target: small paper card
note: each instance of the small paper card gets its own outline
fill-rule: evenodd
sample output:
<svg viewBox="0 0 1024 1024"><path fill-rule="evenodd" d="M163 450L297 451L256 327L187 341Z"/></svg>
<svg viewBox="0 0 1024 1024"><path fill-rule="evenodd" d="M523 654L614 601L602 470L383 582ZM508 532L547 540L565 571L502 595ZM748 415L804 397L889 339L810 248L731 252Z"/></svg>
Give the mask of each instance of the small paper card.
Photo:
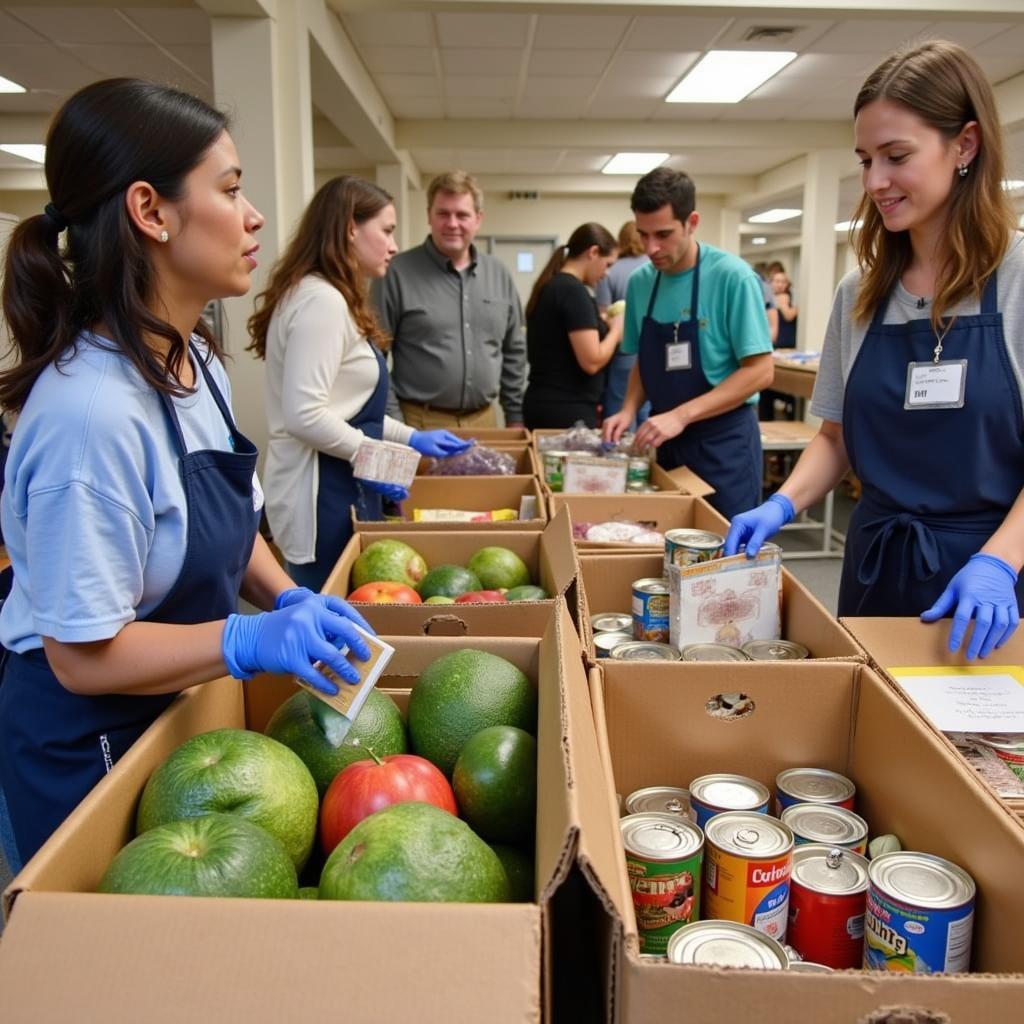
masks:
<svg viewBox="0 0 1024 1024"><path fill-rule="evenodd" d="M329 695L314 688L298 676L293 677L295 682L312 695L346 717L350 722L355 719L375 684L394 654L394 648L356 625L357 630L370 649L370 660L362 661L347 653L347 659L360 675L359 683L352 684L340 679L332 670L321 662L314 663L316 668L339 687L338 694ZM343 653L348 649L342 648Z"/></svg>
<svg viewBox="0 0 1024 1024"><path fill-rule="evenodd" d="M1024 665L973 665L960 667L900 667L887 670L903 690L939 731L947 732L1024 733Z"/></svg>
<svg viewBox="0 0 1024 1024"><path fill-rule="evenodd" d="M609 459L570 455L566 457L564 464L562 489L564 493L589 493L593 494L616 493L625 493L628 468L626 459Z"/></svg>
<svg viewBox="0 0 1024 1024"><path fill-rule="evenodd" d="M404 445L366 438L361 443L352 461L353 471L356 478L395 484L407 487L413 482L420 457L415 450Z"/></svg>
<svg viewBox="0 0 1024 1024"><path fill-rule="evenodd" d="M682 567L673 564L668 567L670 608L670 643L680 649L690 643L707 642L739 647L751 640L778 639L781 635L781 548L771 543L763 545L755 558L749 559L743 554Z"/></svg>

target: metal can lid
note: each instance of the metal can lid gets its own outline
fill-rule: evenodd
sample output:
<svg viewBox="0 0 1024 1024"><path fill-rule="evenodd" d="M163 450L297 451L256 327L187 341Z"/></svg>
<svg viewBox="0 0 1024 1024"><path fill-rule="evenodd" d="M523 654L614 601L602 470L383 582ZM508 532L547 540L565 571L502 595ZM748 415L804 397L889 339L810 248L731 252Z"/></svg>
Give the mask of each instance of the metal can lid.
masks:
<svg viewBox="0 0 1024 1024"><path fill-rule="evenodd" d="M742 649L752 660L767 661L792 660L801 660L809 657L809 651L807 647L794 641L780 639L774 640L752 640L742 645Z"/></svg>
<svg viewBox="0 0 1024 1024"><path fill-rule="evenodd" d="M868 860L854 851L817 843L795 846L793 860L792 881L811 891L829 895L846 895L866 892L868 885Z"/></svg>
<svg viewBox="0 0 1024 1024"><path fill-rule="evenodd" d="M652 786L639 789L626 796L625 805L626 814L634 814L647 812L664 813L695 821L695 813L691 807L689 791L685 788L668 786Z"/></svg>
<svg viewBox="0 0 1024 1024"><path fill-rule="evenodd" d="M708 840L724 851L746 857L766 857L783 854L793 848L793 835L789 827L780 821L763 814L752 813L745 811L728 811L716 815L706 822L705 831Z"/></svg>
<svg viewBox="0 0 1024 1024"><path fill-rule="evenodd" d="M596 649L600 650L608 654L616 647L624 643L633 641L633 636L632 631L622 631L595 633L593 642Z"/></svg>
<svg viewBox="0 0 1024 1024"><path fill-rule="evenodd" d="M679 653L676 649L668 644L651 641L639 641L633 640L620 643L611 650L609 657L615 660L638 661L679 661Z"/></svg>
<svg viewBox="0 0 1024 1024"><path fill-rule="evenodd" d="M843 775L825 769L809 768L794 768L780 772L776 778L776 788L803 803L820 803L827 804L840 803L854 797L856 790L854 783Z"/></svg>
<svg viewBox="0 0 1024 1024"><path fill-rule="evenodd" d="M596 614L591 617L591 627L594 633L607 632L612 632L631 629L632 623L632 614L625 612L609 612Z"/></svg>
<svg viewBox="0 0 1024 1024"><path fill-rule="evenodd" d="M691 662L712 662L719 661L748 662L752 659L745 652L738 648L723 644L708 642L687 644L680 650L681 660Z"/></svg>
<svg viewBox="0 0 1024 1024"><path fill-rule="evenodd" d="M737 811L747 811L766 805L770 797L768 789L756 780L736 774L715 773L699 777L690 783L691 799L695 799L711 807Z"/></svg>
<svg viewBox="0 0 1024 1024"><path fill-rule="evenodd" d="M668 581L664 578L642 578L634 581L631 586L633 590L641 593L652 594L669 594Z"/></svg>
<svg viewBox="0 0 1024 1024"><path fill-rule="evenodd" d="M800 973L833 973L835 969L824 964L808 961L792 961L787 969Z"/></svg>
<svg viewBox="0 0 1024 1024"><path fill-rule="evenodd" d="M780 818L797 836L815 843L844 845L866 840L868 833L867 822L853 812L835 805L806 803L797 803L783 810Z"/></svg>
<svg viewBox="0 0 1024 1024"><path fill-rule="evenodd" d="M869 863L870 882L883 893L900 901L923 907L942 909L954 908L973 901L976 889L974 881L962 868L942 858L933 855L908 851L900 851L881 855Z"/></svg>
<svg viewBox="0 0 1024 1024"><path fill-rule="evenodd" d="M647 812L630 814L620 819L620 828L623 844L627 853L649 860L676 861L690 856L702 848L704 840L703 833L696 825L673 814Z"/></svg>
<svg viewBox="0 0 1024 1024"><path fill-rule="evenodd" d="M971 736L995 750L1010 753L1024 753L1024 733L1006 733L1002 734L978 733Z"/></svg>
<svg viewBox="0 0 1024 1024"><path fill-rule="evenodd" d="M722 920L705 920L684 925L670 936L666 951L669 961L676 964L740 967L780 970L789 969L790 963L785 950L776 940L750 926L737 922Z"/></svg>
<svg viewBox="0 0 1024 1024"><path fill-rule="evenodd" d="M678 528L670 530L665 533L666 540L680 545L703 550L710 550L719 548L724 545L724 537L710 531L691 528Z"/></svg>

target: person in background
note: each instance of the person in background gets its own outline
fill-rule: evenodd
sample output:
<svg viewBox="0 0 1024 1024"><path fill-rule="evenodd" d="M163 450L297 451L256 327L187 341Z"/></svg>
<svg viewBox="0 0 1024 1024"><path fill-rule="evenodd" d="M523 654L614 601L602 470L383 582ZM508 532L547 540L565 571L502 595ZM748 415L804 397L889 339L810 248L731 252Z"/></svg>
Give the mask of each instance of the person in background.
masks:
<svg viewBox="0 0 1024 1024"><path fill-rule="evenodd" d="M615 303L624 303L628 279L636 269L649 263L634 221L630 220L622 224L618 237L618 258L594 290L599 312L606 317L608 308ZM636 362L636 355L617 350L607 370L605 387L601 402L603 416L608 417L618 412L622 407L631 370ZM636 420L626 429L634 430L637 422L642 422L649 413L649 403L645 403L638 412Z"/></svg>
<svg viewBox="0 0 1024 1024"><path fill-rule="evenodd" d="M610 327L600 315L590 289L600 282L616 259L617 247L614 237L600 224L587 223L574 230L566 245L557 248L535 282L527 307L527 341L530 372L523 405L524 423L527 428L569 428L579 421L594 429L598 423L598 407L604 388L604 371L621 339L623 316L612 317Z"/></svg>
<svg viewBox="0 0 1024 1024"><path fill-rule="evenodd" d="M56 114L46 138L45 175L51 202L15 227L6 252L2 301L17 360L0 374L0 405L20 414L13 434L0 513L14 580L0 615L3 656L0 686L0 780L14 842L5 850L13 872L37 851L56 827L182 690L230 673L241 680L263 670L297 675L330 695L339 689L314 666L321 661L349 683L359 676L338 649L344 643L362 660L370 653L355 627L368 625L347 603L295 587L256 530L263 499L255 472L258 451L236 426L219 346L200 318L208 301L248 292L263 219L241 192L241 166L223 114L184 92L135 79L96 81L70 97ZM257 607L276 610L236 615L239 594Z"/></svg>
<svg viewBox="0 0 1024 1024"><path fill-rule="evenodd" d="M621 411L603 422L604 439L617 441L646 397L651 399L652 416L637 428L636 445L657 447L658 462L666 469L687 465L716 489L708 499L723 515L732 516L760 498L763 459L755 410L758 390L771 384L774 370L759 278L745 261L696 239L699 218L693 181L684 173L661 166L639 180L631 199L638 229L652 263L631 275L627 291L623 350L638 354Z"/></svg>
<svg viewBox="0 0 1024 1024"><path fill-rule="evenodd" d="M792 302L790 281L781 264L771 264L769 268L769 280L776 303L778 323L778 334L773 343L776 349L796 349L796 323L798 310ZM776 401L782 401L785 405L785 419L792 420L795 415L795 402L792 396L769 389L761 393L759 407L759 417L761 421L776 419Z"/></svg>
<svg viewBox="0 0 1024 1024"><path fill-rule="evenodd" d="M386 277L374 283L373 296L383 330L392 337L393 391L397 399L389 402L388 413L418 429L437 427L491 427L499 425L493 402L500 397L507 427L522 427L522 396L526 370L521 305L510 272L498 259L477 252L474 242L483 218L483 194L472 177L461 170L435 176L427 191L430 234L422 245L395 256Z"/></svg>
<svg viewBox="0 0 1024 1024"><path fill-rule="evenodd" d="M259 295L248 327L253 340L248 349L267 361L266 393L269 439L265 473L266 509L269 525L293 580L319 592L353 533L352 508L363 521L383 519L382 498L398 501L408 496L404 486L355 478L352 461L366 438L410 445L422 454L445 455L464 450L470 444L443 430L421 432L385 415L389 376L383 352L387 342L370 305L366 281L383 277L397 249L394 240L396 217L392 197L378 186L355 176L335 177L320 188L308 206L290 244L271 272L267 289Z"/></svg>
<svg viewBox="0 0 1024 1024"><path fill-rule="evenodd" d="M785 483L766 503L735 517L726 542L726 554L745 548L749 557L794 514L818 502L852 467L863 487L848 528L838 607L839 616L909 616L931 623L954 612L948 645L956 653L974 620L966 657L984 657L1007 641L1019 623L1024 555L1024 429L1021 410L1021 380L1024 352L1024 242L1004 190L1003 144L993 91L973 57L952 42L932 41L891 54L868 76L854 103L856 153L862 168L863 194L855 218L864 222L854 242L860 267L840 281L826 335L811 410L824 422Z"/></svg>

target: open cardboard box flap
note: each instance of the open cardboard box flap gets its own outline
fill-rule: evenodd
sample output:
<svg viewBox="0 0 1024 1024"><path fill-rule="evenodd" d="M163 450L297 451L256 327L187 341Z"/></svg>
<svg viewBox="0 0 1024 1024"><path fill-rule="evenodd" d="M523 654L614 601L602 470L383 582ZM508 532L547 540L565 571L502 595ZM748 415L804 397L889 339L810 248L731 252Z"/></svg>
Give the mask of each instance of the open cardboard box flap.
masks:
<svg viewBox="0 0 1024 1024"><path fill-rule="evenodd" d="M962 766L870 667L859 663L766 663L753 672L741 665L652 665L639 685L626 664L606 664L591 671L590 685L607 789L623 794L652 783L687 786L694 776L719 769L750 775L773 788L775 773L787 767L814 765L841 771L856 781L858 808L876 833L900 834L908 848L930 851L964 866L978 882L973 964L988 975L924 976L851 972L820 976L714 968L684 968L639 960L636 928L620 846L616 879L601 879L621 909L624 940L607 1019L625 1024L646 1024L684 1005L688 1019L714 1024L753 1019L766 1024L851 1024L882 1008L900 1005L946 1013L957 1022L1019 1019L1024 989L1024 947L1019 940L1019 922L1024 916L1024 889L1019 884L1020 865L1024 862L1024 831L969 770ZM727 721L708 717L705 704L713 694L739 689L754 700L755 709L748 717ZM906 1020L948 1019L910 1016Z"/></svg>
<svg viewBox="0 0 1024 1024"><path fill-rule="evenodd" d="M699 497L703 497L715 493L715 490L710 484L688 467L682 466L675 469L665 471L667 475L680 490L685 494Z"/></svg>

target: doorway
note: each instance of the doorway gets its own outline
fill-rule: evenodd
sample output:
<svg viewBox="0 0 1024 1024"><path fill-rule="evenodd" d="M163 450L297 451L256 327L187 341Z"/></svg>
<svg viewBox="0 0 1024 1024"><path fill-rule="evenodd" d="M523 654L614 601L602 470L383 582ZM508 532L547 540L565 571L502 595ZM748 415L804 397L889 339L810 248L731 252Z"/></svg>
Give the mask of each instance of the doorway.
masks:
<svg viewBox="0 0 1024 1024"><path fill-rule="evenodd" d="M510 271L524 310L535 281L551 257L557 242L556 237L530 236L478 236L476 240L477 247L502 262Z"/></svg>

